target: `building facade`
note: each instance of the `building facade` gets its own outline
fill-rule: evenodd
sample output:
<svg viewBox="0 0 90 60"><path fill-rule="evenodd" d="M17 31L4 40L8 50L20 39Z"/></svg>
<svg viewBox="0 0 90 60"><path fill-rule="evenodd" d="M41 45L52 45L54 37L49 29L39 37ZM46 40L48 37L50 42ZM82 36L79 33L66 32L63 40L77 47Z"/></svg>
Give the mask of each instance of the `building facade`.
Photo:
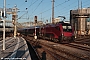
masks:
<svg viewBox="0 0 90 60"><path fill-rule="evenodd" d="M83 9L71 10L70 11L70 22L73 27L74 27L75 31L76 34L81 35L89 34L90 29L89 26L90 25L88 20L90 17L90 8L81 8Z"/></svg>

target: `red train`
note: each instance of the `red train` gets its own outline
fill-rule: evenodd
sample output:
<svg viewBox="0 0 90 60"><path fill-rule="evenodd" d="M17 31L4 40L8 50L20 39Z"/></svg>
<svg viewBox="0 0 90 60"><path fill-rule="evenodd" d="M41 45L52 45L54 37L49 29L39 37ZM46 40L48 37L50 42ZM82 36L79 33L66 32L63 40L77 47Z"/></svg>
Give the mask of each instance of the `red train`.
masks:
<svg viewBox="0 0 90 60"><path fill-rule="evenodd" d="M55 40L53 41L58 40L60 42L66 41L70 42L74 41L74 30L70 24L62 22L58 22L60 23L52 24L48 24L41 26L36 26L36 34L38 37L47 38L51 40ZM23 31L23 34L28 35L29 34L33 34L34 36L35 32L35 27L31 28L32 27L21 30Z"/></svg>
<svg viewBox="0 0 90 60"><path fill-rule="evenodd" d="M42 36L48 37L52 40L58 39L59 41L60 42L70 40L68 41L73 41L74 39L74 30L70 24L62 22L60 22L56 24L46 24L41 31Z"/></svg>

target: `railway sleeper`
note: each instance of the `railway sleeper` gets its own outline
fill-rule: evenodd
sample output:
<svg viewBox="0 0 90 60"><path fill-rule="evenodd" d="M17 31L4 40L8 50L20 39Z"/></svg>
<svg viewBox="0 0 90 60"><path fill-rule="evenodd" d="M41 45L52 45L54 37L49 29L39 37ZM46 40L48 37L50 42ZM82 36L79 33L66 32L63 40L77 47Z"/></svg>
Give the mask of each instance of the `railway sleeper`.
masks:
<svg viewBox="0 0 90 60"><path fill-rule="evenodd" d="M69 54L69 58L71 56L73 56L74 59L74 57L77 58L79 60L83 60L90 59L90 58L86 57L84 57L84 55L76 53L77 52L71 52L66 50L68 49L62 49L64 48L59 49L55 47L47 45L48 44L44 44L40 43L41 44L48 47L48 48L52 48L50 49L55 50L54 53L56 51L65 53L68 57ZM44 48L45 48L45 47L44 46ZM62 55L62 54L61 53L61 55Z"/></svg>
<svg viewBox="0 0 90 60"><path fill-rule="evenodd" d="M69 60L82 60L82 58L79 58L74 56L70 54L66 54L68 53L62 51L58 51L54 49L50 48L45 47L47 46L42 46L42 48L55 58L58 60L62 60L60 59L64 60L62 59ZM56 56L57 56L57 57L56 58Z"/></svg>

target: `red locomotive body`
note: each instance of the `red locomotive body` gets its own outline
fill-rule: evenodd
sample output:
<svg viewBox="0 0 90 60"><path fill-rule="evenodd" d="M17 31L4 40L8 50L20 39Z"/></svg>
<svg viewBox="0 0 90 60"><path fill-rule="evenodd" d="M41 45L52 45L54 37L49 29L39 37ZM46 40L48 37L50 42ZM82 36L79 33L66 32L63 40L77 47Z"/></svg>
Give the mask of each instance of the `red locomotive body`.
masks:
<svg viewBox="0 0 90 60"><path fill-rule="evenodd" d="M71 41L75 40L74 39L74 32L71 25L67 23L61 22L60 23L54 24L47 24L42 28L42 32L41 30L43 36L46 37L47 37L53 40L53 39L57 39L61 42L64 41L68 41L66 40Z"/></svg>

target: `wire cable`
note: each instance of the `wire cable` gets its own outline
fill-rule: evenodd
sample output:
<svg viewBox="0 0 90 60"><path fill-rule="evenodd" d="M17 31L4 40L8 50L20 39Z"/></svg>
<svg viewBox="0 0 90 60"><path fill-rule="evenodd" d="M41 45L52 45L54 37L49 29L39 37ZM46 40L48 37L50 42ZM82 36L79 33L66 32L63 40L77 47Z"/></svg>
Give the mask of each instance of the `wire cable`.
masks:
<svg viewBox="0 0 90 60"><path fill-rule="evenodd" d="M31 16L33 12L34 13L36 10L40 5L43 1L43 0L40 1L40 2L34 10L31 14Z"/></svg>
<svg viewBox="0 0 90 60"><path fill-rule="evenodd" d="M59 4L54 7L55 8L63 4L66 4L64 3L71 1L69 0L65 1L64 2ZM50 9L46 9L48 10L41 12L44 13L52 9L51 7ZM38 13L38 15L40 14L42 13Z"/></svg>
<svg viewBox="0 0 90 60"><path fill-rule="evenodd" d="M28 9L38 1L39 0L34 1L32 4L31 3L28 7Z"/></svg>

